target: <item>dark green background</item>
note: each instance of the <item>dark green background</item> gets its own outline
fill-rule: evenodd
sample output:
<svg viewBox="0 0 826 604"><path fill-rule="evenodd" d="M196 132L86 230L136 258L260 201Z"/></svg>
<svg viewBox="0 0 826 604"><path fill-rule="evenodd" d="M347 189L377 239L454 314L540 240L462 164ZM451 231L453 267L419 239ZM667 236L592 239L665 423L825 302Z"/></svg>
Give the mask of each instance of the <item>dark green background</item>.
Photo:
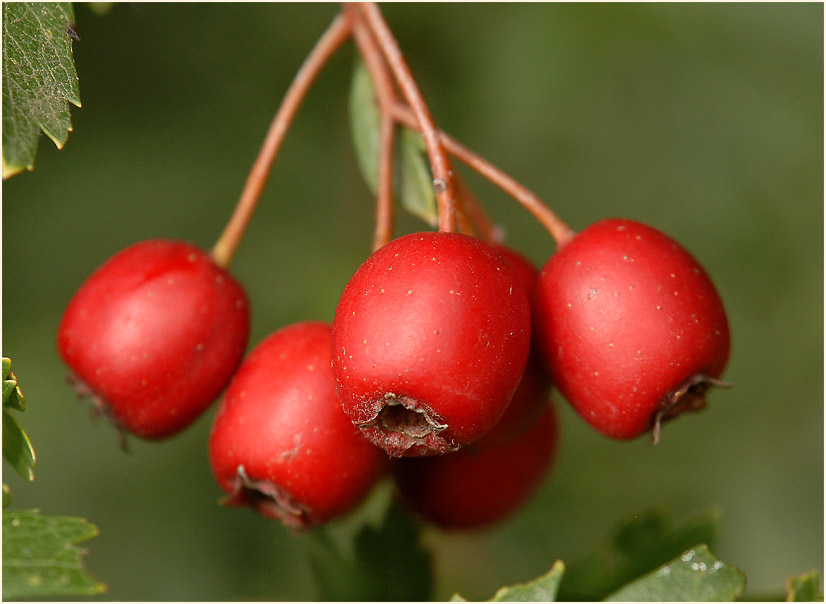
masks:
<svg viewBox="0 0 826 604"><path fill-rule="evenodd" d="M526 580L545 572L556 558L572 561L596 547L618 518L655 504L670 505L678 518L714 504L723 511L716 554L747 572L750 591L778 591L787 575L823 567L823 6L819 4L710 4L391 4L383 8L439 125L531 188L576 230L602 217L620 215L648 222L682 241L709 270L727 304L733 335L733 354L726 375L735 389L711 393L709 410L666 425L661 443L611 441L593 432L561 403L562 445L554 473L522 514L481 535L449 536L427 531L436 560L437 599L458 591L470 598L487 598L502 584ZM62 152L42 137L35 170L3 183L3 355L11 356L29 407L20 417L39 454L35 482L27 485L5 468L16 508L36 506L47 514L83 515L99 526L101 535L88 543L87 567L111 587L105 598L128 600L317 599L302 540L248 511L221 508L205 455L212 410L187 432L161 445L133 441L131 455L118 450L116 433L103 423L94 424L67 384L53 343L60 314L73 291L98 264L130 243L152 237L174 237L211 247L231 212L275 109L305 54L337 10L336 4L142 4L118 5L102 17L77 4L77 29L82 39L74 44L83 108L73 110L74 130ZM325 70L290 132L232 270L247 288L253 307L251 346L280 326L303 319L332 319L339 291L370 250L372 199L359 174L348 134L346 100L354 50L349 44ZM468 176L490 214L508 228L509 242L539 264L555 250L552 240L530 215L491 185ZM399 232L425 227L412 219L401 219Z"/></svg>

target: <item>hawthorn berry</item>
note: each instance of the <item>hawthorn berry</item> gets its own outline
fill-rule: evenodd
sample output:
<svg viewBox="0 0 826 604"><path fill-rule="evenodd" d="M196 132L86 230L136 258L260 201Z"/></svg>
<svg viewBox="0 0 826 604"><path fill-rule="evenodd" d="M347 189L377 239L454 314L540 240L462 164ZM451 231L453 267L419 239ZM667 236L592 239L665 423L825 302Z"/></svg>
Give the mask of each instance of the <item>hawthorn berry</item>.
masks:
<svg viewBox="0 0 826 604"><path fill-rule="evenodd" d="M460 450L439 456L399 459L394 462L393 475L401 499L409 509L424 519L445 529L469 530L483 528L509 517L521 508L546 478L552 466L558 447L557 414L548 397L547 381L539 365L531 364L528 368L511 405L503 417L490 432Z"/></svg>
<svg viewBox="0 0 826 604"><path fill-rule="evenodd" d="M726 385L718 379L726 366L730 349L730 334L723 303L707 273L680 244L652 227L626 219L607 219L592 224L560 248L542 268L535 299L536 335L552 380L576 411L599 432L616 439L631 439L651 429L656 443L661 423L685 411L701 409L705 404L705 393L711 385Z"/></svg>
<svg viewBox="0 0 826 604"><path fill-rule="evenodd" d="M494 247L509 261L516 270L524 286L530 301L534 294L538 280L539 272L532 262L523 255L512 248L506 246L501 244L496 244Z"/></svg>
<svg viewBox="0 0 826 604"><path fill-rule="evenodd" d="M219 396L243 357L249 335L249 305L242 286L198 247L189 243L171 240L148 240L132 245L113 256L89 277L70 300L59 325L57 343L60 354L73 373L72 379L80 393L89 395L96 406L120 429L146 439L161 439L179 432L192 423Z"/></svg>
<svg viewBox="0 0 826 604"><path fill-rule="evenodd" d="M214 419L208 447L211 467L218 484L229 495L224 501L227 505L246 506L291 528L304 528L320 524L345 513L357 505L388 469L389 457L366 439L341 410L330 368L330 324L310 320L284 327L263 340L244 361L228 387Z"/></svg>
<svg viewBox="0 0 826 604"><path fill-rule="evenodd" d="M349 280L338 302L333 323L333 370L343 410L371 441L395 457L439 454L459 448L485 434L504 413L518 384L526 362L530 338L530 305L518 273L500 252L477 238L455 233L431 232L407 234L388 243L371 255Z"/></svg>

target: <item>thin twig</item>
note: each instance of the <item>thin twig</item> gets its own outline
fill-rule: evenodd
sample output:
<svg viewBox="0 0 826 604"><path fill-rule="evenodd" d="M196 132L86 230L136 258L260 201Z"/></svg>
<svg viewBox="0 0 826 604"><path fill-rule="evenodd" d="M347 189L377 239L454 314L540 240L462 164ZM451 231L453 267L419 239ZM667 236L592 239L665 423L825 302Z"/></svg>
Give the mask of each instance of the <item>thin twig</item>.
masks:
<svg viewBox="0 0 826 604"><path fill-rule="evenodd" d="M454 187L449 159L437 134L437 130L426 104L392 33L375 3L359 3L368 25L375 37L416 120L417 128L423 136L432 169L439 213L439 230L446 232L455 232L455 210Z"/></svg>
<svg viewBox="0 0 826 604"><path fill-rule="evenodd" d="M260 197L270 170L289 127L298 109L316 77L333 54L350 36L350 21L343 15L339 13L322 35L298 71L285 96L273 120L231 217L218 240L211 250L211 256L215 263L223 267L228 266L242 237Z"/></svg>
<svg viewBox="0 0 826 604"><path fill-rule="evenodd" d="M558 247L562 246L573 238L575 234L569 227L532 192L508 175L442 131L437 131L438 138L440 139L444 149L514 198L538 220L556 241ZM392 109L393 116L400 122L412 128L418 128L418 121L410 108L401 103L397 103Z"/></svg>
<svg viewBox="0 0 826 604"><path fill-rule="evenodd" d="M379 48L363 21L362 13L353 5L344 5L350 19L355 42L373 82L380 114L379 151L376 197L376 210L373 246L374 252L392 239L394 223L393 198L393 170L395 139L395 121L389 110L398 100L394 84Z"/></svg>

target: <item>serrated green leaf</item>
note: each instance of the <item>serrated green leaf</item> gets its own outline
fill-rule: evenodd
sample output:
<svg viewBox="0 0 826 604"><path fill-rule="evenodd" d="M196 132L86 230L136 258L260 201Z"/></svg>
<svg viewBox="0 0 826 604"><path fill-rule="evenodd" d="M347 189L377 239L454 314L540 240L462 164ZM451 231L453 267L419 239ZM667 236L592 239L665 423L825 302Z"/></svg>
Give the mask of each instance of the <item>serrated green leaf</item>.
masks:
<svg viewBox="0 0 826 604"><path fill-rule="evenodd" d="M565 565L561 560L557 560L549 571L543 575L525 583L517 584L500 588L488 602L552 602L556 601L559 586L565 571ZM455 602L461 602L468 601L458 594L455 594L450 601Z"/></svg>
<svg viewBox="0 0 826 604"><path fill-rule="evenodd" d="M823 595L820 590L820 573L815 570L803 574L789 577L786 582L786 602L800 602L823 601Z"/></svg>
<svg viewBox="0 0 826 604"><path fill-rule="evenodd" d="M662 507L656 507L639 513L619 522L607 541L591 555L581 560L569 564L565 579L560 590L560 600L599 600L635 579L677 556L682 552L698 543L713 543L720 514L716 508L708 509L676 526L669 509Z"/></svg>
<svg viewBox="0 0 826 604"><path fill-rule="evenodd" d="M106 591L106 586L89 575L83 567L82 558L84 550L73 545L97 535L99 529L82 518L50 516L41 515L36 509L3 513L2 576L4 599L33 598L48 596L76 596L98 594Z"/></svg>
<svg viewBox="0 0 826 604"><path fill-rule="evenodd" d="M430 553L420 543L420 526L412 520L398 504L394 503L388 509L385 517L378 528L366 524L354 538L351 552L337 545L323 527L308 536L310 563L317 580L320 599L332 601L420 601L429 599L432 590L431 563Z"/></svg>
<svg viewBox="0 0 826 604"><path fill-rule="evenodd" d="M401 127L396 138L394 179L393 188L395 197L404 209L432 226L436 226L438 221L436 200L430 169L421 135L413 129ZM377 191L380 127L380 114L372 81L364 62L359 60L355 64L349 99L350 124L357 160L363 177L373 193Z"/></svg>
<svg viewBox="0 0 826 604"><path fill-rule="evenodd" d="M7 178L25 169L33 170L40 131L44 132L59 148L63 147L72 128L69 103L80 106L79 86L72 51L72 38L68 32L70 26L74 26L74 11L71 3L44 2L40 3L3 2L2 143L3 179Z"/></svg>
<svg viewBox="0 0 826 604"><path fill-rule="evenodd" d="M699 545L688 550L673 560L625 586L608 597L605 601L673 601L677 602L694 601L732 601L745 590L746 578L740 570L717 559L708 549L707 545Z"/></svg>

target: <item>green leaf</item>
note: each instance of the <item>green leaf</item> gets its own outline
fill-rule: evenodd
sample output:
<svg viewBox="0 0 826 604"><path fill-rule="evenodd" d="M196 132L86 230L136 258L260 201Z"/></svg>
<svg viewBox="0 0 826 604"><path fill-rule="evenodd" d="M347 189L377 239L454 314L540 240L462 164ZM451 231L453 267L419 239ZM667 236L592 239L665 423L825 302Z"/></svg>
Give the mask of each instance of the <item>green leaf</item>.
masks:
<svg viewBox="0 0 826 604"><path fill-rule="evenodd" d="M25 399L18 385L16 377L11 371L11 360L4 357L2 361L3 381L3 411L2 420L3 456L15 469L21 476L30 481L34 478L33 470L36 460L35 452L28 437L15 418L7 409L25 410Z"/></svg>
<svg viewBox="0 0 826 604"><path fill-rule="evenodd" d="M823 601L823 595L820 590L820 575L818 571L814 570L803 574L790 577L786 582L786 601L791 602L800 602Z"/></svg>
<svg viewBox="0 0 826 604"><path fill-rule="evenodd" d="M3 385L3 394L2 403L4 408L10 407L21 411L25 411L25 399L22 392L18 386L16 377L11 371L11 359L4 357L2 359Z"/></svg>
<svg viewBox="0 0 826 604"><path fill-rule="evenodd" d="M713 543L720 512L714 508L705 511L676 526L669 510L662 507L656 507L636 514L620 522L605 543L591 555L584 559L568 565L565 579L560 590L560 600L599 600L636 578L679 555L689 548L699 543Z"/></svg>
<svg viewBox="0 0 826 604"><path fill-rule="evenodd" d="M432 227L436 227L438 223L438 213L432 176L425 152L426 148L422 136L414 130L404 127L397 138L396 156L398 160L396 164L395 187L403 208Z"/></svg>
<svg viewBox="0 0 826 604"><path fill-rule="evenodd" d="M49 596L74 596L98 594L106 591L106 586L87 574L81 560L84 551L74 544L98 535L97 528L81 518L69 517L43 516L36 509L3 513L2 548L3 557L2 566L3 599L34 598Z"/></svg>
<svg viewBox="0 0 826 604"><path fill-rule="evenodd" d="M565 569L565 565L561 560L557 560L546 574L528 582L500 588L488 602L551 602L556 601L557 594ZM456 593L450 601L455 602L468 601Z"/></svg>
<svg viewBox="0 0 826 604"><path fill-rule="evenodd" d="M74 15L72 3L50 3L3 2L2 143L3 179L27 169L33 169L41 129L60 149L64 145L72 128L69 103L80 107L79 87L72 51L72 38L69 33L70 26L74 27Z"/></svg>
<svg viewBox="0 0 826 604"><path fill-rule="evenodd" d="M4 408L2 419L3 456L22 477L29 481L34 480L33 468L36 462L36 457L31 442L14 417Z"/></svg>
<svg viewBox="0 0 826 604"><path fill-rule="evenodd" d="M699 545L686 551L675 559L627 585L609 596L605 601L732 601L745 590L746 579L742 572L735 567L722 562L710 553L706 545Z"/></svg>
<svg viewBox="0 0 826 604"><path fill-rule="evenodd" d="M431 555L420 543L420 526L412 520L398 504L394 503L389 507L380 527L365 525L355 537L350 551L337 545L323 527L315 530L308 541L311 567L316 577L321 600L340 601L420 601L429 599L432 589L431 566Z"/></svg>
<svg viewBox="0 0 826 604"><path fill-rule="evenodd" d="M433 227L439 222L432 176L426 154L424 141L419 133L407 127L401 127L397 137L394 152L394 195L404 209ZM359 59L355 64L349 99L349 114L354 147L361 172L372 192L376 194L378 177L380 114L373 84L365 64Z"/></svg>

